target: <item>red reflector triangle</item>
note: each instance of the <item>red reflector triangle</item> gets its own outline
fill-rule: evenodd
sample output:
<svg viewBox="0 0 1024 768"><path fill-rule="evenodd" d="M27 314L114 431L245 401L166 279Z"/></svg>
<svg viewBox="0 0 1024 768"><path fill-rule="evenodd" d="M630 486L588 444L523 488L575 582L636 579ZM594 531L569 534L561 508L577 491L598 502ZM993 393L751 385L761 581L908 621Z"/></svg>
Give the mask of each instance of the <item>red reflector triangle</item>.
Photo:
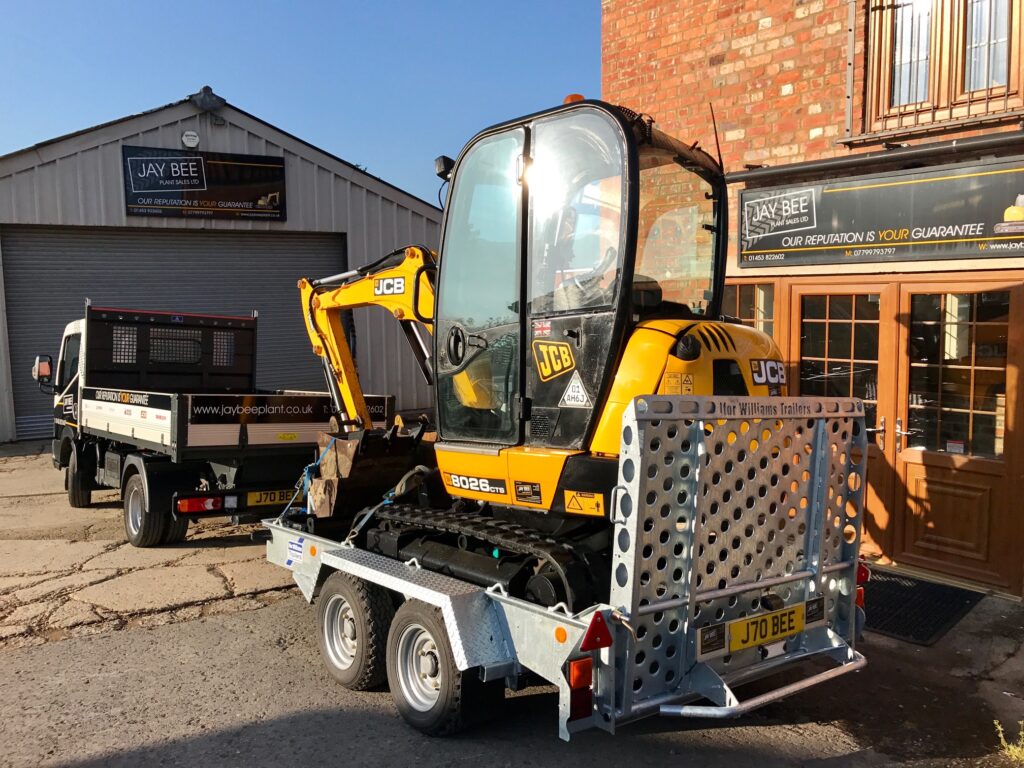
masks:
<svg viewBox="0 0 1024 768"><path fill-rule="evenodd" d="M611 632L601 612L595 613L580 645L580 650L585 652L609 647L613 644L613 640Z"/></svg>

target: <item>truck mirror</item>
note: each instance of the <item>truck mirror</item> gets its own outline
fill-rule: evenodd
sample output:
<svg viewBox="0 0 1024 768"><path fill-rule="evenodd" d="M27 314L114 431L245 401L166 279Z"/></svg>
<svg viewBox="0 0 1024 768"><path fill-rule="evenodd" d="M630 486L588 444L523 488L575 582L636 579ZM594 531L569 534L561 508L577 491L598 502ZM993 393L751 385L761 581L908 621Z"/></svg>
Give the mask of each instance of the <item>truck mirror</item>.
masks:
<svg viewBox="0 0 1024 768"><path fill-rule="evenodd" d="M50 384L52 379L52 359L49 355L36 356L32 371L32 376L35 381L41 385Z"/></svg>

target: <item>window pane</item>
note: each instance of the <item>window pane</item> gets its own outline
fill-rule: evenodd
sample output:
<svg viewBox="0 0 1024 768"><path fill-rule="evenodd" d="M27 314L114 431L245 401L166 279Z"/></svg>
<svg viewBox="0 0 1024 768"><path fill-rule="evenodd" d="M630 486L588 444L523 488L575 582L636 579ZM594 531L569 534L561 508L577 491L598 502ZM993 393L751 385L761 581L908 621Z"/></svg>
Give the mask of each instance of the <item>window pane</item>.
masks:
<svg viewBox="0 0 1024 768"><path fill-rule="evenodd" d="M828 325L828 357L836 359L847 360L851 359L851 338L852 324L840 322L830 322Z"/></svg>
<svg viewBox="0 0 1024 768"><path fill-rule="evenodd" d="M854 349L854 358L862 360L877 360L878 352L879 326L873 323L857 323L855 326Z"/></svg>
<svg viewBox="0 0 1024 768"><path fill-rule="evenodd" d="M530 298L532 314L575 311L612 304L616 294L619 265L622 197L622 160L616 131L606 120L596 114L579 113L575 115L539 122L534 128L528 176L531 236L529 242ZM679 248L681 232L671 227L666 220L659 232L660 244ZM646 277L654 279L661 276L639 270Z"/></svg>
<svg viewBox="0 0 1024 768"><path fill-rule="evenodd" d="M893 49L893 65L891 95L891 106L901 106L926 100L929 71L929 55L932 0L909 0L896 9Z"/></svg>
<svg viewBox="0 0 1024 768"><path fill-rule="evenodd" d="M970 385L971 373L969 368L955 368L945 367L942 372L942 408L970 409L971 389Z"/></svg>
<svg viewBox="0 0 1024 768"><path fill-rule="evenodd" d="M935 450L939 448L938 437L939 413L938 409L924 408L912 408L909 413L909 430L912 434L907 437L907 447L929 450Z"/></svg>
<svg viewBox="0 0 1024 768"><path fill-rule="evenodd" d="M813 357L820 358L825 356L825 339L826 325L823 323L811 322L804 322L801 328L801 357Z"/></svg>
<svg viewBox="0 0 1024 768"><path fill-rule="evenodd" d="M857 320L879 320L879 308L880 298L879 294L858 294L855 298L855 311Z"/></svg>
<svg viewBox="0 0 1024 768"><path fill-rule="evenodd" d="M877 400L877 370L878 366L874 364L856 363L853 370L853 383L852 396L860 398L864 400Z"/></svg>
<svg viewBox="0 0 1024 768"><path fill-rule="evenodd" d="M853 297L848 295L834 295L829 297L829 319L837 319L848 320L852 318Z"/></svg>
<svg viewBox="0 0 1024 768"><path fill-rule="evenodd" d="M802 298L802 317L809 319L825 319L826 296L806 296Z"/></svg>
<svg viewBox="0 0 1024 768"><path fill-rule="evenodd" d="M850 363L842 363L828 362L828 373L826 381L826 395L834 397L851 397L851 367Z"/></svg>
<svg viewBox="0 0 1024 768"><path fill-rule="evenodd" d="M1009 0L968 0L967 15L965 90L972 91L1007 85L1007 63L1008 17Z"/></svg>
<svg viewBox="0 0 1024 768"><path fill-rule="evenodd" d="M805 361L801 361L800 372L800 394L807 396L820 396L825 395L824 362L818 361Z"/></svg>
<svg viewBox="0 0 1024 768"><path fill-rule="evenodd" d="M984 292L977 295L977 322L1008 322L1009 316L1009 292L1005 291Z"/></svg>
<svg viewBox="0 0 1024 768"><path fill-rule="evenodd" d="M755 319L755 306L754 302L755 290L755 286L751 285L742 285L739 289L739 317L742 319Z"/></svg>
<svg viewBox="0 0 1024 768"><path fill-rule="evenodd" d="M759 306L758 307L758 317L770 321L774 318L774 286L770 284L757 286Z"/></svg>
<svg viewBox="0 0 1024 768"><path fill-rule="evenodd" d="M737 313L737 287L734 285L726 285L724 289L722 311L726 315L740 317Z"/></svg>
<svg viewBox="0 0 1024 768"><path fill-rule="evenodd" d="M940 368L936 366L913 366L910 371L910 381L909 404L913 406L932 406L937 407L939 403L939 392Z"/></svg>

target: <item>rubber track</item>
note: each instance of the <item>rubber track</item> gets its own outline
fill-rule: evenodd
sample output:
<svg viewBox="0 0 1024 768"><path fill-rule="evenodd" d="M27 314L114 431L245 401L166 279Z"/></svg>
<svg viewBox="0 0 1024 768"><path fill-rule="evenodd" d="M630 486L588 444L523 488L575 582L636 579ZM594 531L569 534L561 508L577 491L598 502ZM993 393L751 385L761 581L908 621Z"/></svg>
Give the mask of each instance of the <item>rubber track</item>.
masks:
<svg viewBox="0 0 1024 768"><path fill-rule="evenodd" d="M423 508L403 505L390 505L379 508L375 518L413 525L419 527L469 536L484 541L511 552L529 555L551 561L559 554L578 559L575 549L569 544L541 535L537 531L512 523L469 513L462 513L445 510L424 510Z"/></svg>

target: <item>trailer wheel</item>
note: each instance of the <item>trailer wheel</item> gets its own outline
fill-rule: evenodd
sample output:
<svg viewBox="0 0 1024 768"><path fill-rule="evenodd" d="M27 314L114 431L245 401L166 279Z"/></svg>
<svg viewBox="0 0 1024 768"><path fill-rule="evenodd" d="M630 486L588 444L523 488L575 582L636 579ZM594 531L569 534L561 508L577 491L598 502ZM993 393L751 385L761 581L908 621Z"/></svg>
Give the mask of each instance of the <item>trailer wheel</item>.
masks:
<svg viewBox="0 0 1024 768"><path fill-rule="evenodd" d="M77 448L72 444L67 467L65 471L65 484L68 494L69 505L73 508L85 508L90 506L91 500L90 480L80 466Z"/></svg>
<svg viewBox="0 0 1024 768"><path fill-rule="evenodd" d="M456 666L444 622L439 609L416 600L408 600L397 609L388 637L387 668L389 686L400 714L411 726L428 735L445 736L454 734L470 723L491 716L496 701L504 698L504 682L483 683L477 676L475 670L460 672Z"/></svg>
<svg viewBox="0 0 1024 768"><path fill-rule="evenodd" d="M125 533L130 543L137 547L150 547L161 543L168 520L163 516L152 512L147 502L145 484L140 474L133 474L126 483L123 495Z"/></svg>
<svg viewBox="0 0 1024 768"><path fill-rule="evenodd" d="M318 637L321 655L331 675L346 688L353 690L367 690L380 686L386 678L384 656L387 633L394 611L390 594L381 587L336 571L324 583L319 594L317 611Z"/></svg>

